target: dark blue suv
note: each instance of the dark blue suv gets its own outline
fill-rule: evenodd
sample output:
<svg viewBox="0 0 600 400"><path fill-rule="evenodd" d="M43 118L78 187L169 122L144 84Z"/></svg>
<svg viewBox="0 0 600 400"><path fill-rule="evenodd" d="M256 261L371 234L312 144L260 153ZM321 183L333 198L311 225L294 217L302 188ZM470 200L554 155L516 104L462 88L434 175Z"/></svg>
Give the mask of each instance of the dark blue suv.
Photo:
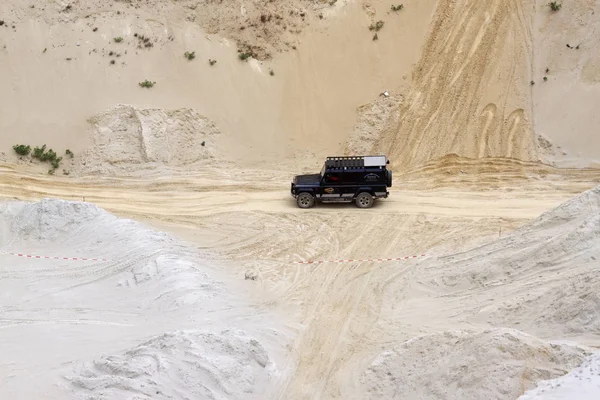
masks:
<svg viewBox="0 0 600 400"><path fill-rule="evenodd" d="M302 175L295 176L291 184L291 195L296 199L298 207L303 208L313 207L317 201L324 203L347 203L354 202L360 208L371 208L376 198L387 198L389 194L387 188L392 186L392 171L387 168L389 161L384 155L372 156L327 157L320 173L316 174Z"/></svg>

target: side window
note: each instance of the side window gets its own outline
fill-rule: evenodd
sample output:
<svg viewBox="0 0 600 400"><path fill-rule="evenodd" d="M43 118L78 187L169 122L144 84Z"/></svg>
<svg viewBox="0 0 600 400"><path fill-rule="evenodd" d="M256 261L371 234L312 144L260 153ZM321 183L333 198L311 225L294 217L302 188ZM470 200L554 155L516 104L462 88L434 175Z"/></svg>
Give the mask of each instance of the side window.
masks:
<svg viewBox="0 0 600 400"><path fill-rule="evenodd" d="M325 182L329 184L336 184L340 183L340 174L338 173L328 173L325 178Z"/></svg>

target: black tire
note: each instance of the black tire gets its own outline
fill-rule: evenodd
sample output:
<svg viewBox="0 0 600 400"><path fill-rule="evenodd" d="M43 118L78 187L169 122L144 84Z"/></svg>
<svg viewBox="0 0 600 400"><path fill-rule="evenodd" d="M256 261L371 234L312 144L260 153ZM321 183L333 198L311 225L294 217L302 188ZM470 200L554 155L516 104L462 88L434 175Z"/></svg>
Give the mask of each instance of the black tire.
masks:
<svg viewBox="0 0 600 400"><path fill-rule="evenodd" d="M392 172L391 170L387 170L387 185L388 187L392 187Z"/></svg>
<svg viewBox="0 0 600 400"><path fill-rule="evenodd" d="M299 208L305 208L305 209L313 207L315 203L315 200L313 196L309 193L303 192L298 195L296 200Z"/></svg>
<svg viewBox="0 0 600 400"><path fill-rule="evenodd" d="M374 199L372 195L366 192L361 192L355 199L355 203L357 207L362 208L368 208L372 207L374 203Z"/></svg>

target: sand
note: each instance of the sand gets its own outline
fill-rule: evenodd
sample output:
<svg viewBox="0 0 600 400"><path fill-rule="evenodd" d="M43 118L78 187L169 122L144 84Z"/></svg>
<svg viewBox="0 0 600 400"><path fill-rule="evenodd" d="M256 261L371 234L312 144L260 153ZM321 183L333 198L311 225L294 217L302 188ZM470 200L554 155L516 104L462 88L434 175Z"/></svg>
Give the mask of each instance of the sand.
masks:
<svg viewBox="0 0 600 400"><path fill-rule="evenodd" d="M594 112L598 99L595 1L568 2L556 13L538 1L410 1L394 12L390 1L254 2L162 1L116 2L114 10L97 0L32 5L8 0L0 8L0 174L0 340L7 351L0 354L0 398L183 398L338 399L358 398L505 399L594 395L598 336L597 288L600 166ZM387 153L395 175L390 197L366 212L351 205L322 205L308 211L297 208L288 190L292 175L319 171L325 155L357 153ZM64 158L54 174L48 174L49 165L11 151L16 143L50 147ZM400 261L298 264L307 260L357 260L414 256ZM138 86L145 78L156 83L151 89ZM368 26L384 21L377 35ZM15 256L9 253L41 255L40 259Z"/></svg>
<svg viewBox="0 0 600 400"><path fill-rule="evenodd" d="M90 204L57 200L44 200L38 203L14 202L2 205L0 212L2 267L0 271L3 297L2 312L2 397L35 398L121 398L135 395L139 398L265 398L276 385L272 384L286 367L278 358L285 343L286 328L277 329L277 322L267 322L267 315L253 307L244 290L213 268L205 267L201 253L167 234L150 230L131 220L119 219ZM29 260L8 253L22 253L52 257L80 257L102 259L86 261L43 259ZM37 385L27 384L34 376Z"/></svg>

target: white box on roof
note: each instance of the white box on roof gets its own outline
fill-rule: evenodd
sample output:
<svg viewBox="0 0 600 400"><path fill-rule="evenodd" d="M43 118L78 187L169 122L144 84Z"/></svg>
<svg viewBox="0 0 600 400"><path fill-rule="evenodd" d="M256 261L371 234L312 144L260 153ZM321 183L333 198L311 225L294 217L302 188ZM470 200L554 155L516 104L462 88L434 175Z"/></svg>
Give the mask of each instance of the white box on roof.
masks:
<svg viewBox="0 0 600 400"><path fill-rule="evenodd" d="M364 156L364 165L365 167L374 166L386 166L386 157L385 155L382 155L378 156Z"/></svg>

